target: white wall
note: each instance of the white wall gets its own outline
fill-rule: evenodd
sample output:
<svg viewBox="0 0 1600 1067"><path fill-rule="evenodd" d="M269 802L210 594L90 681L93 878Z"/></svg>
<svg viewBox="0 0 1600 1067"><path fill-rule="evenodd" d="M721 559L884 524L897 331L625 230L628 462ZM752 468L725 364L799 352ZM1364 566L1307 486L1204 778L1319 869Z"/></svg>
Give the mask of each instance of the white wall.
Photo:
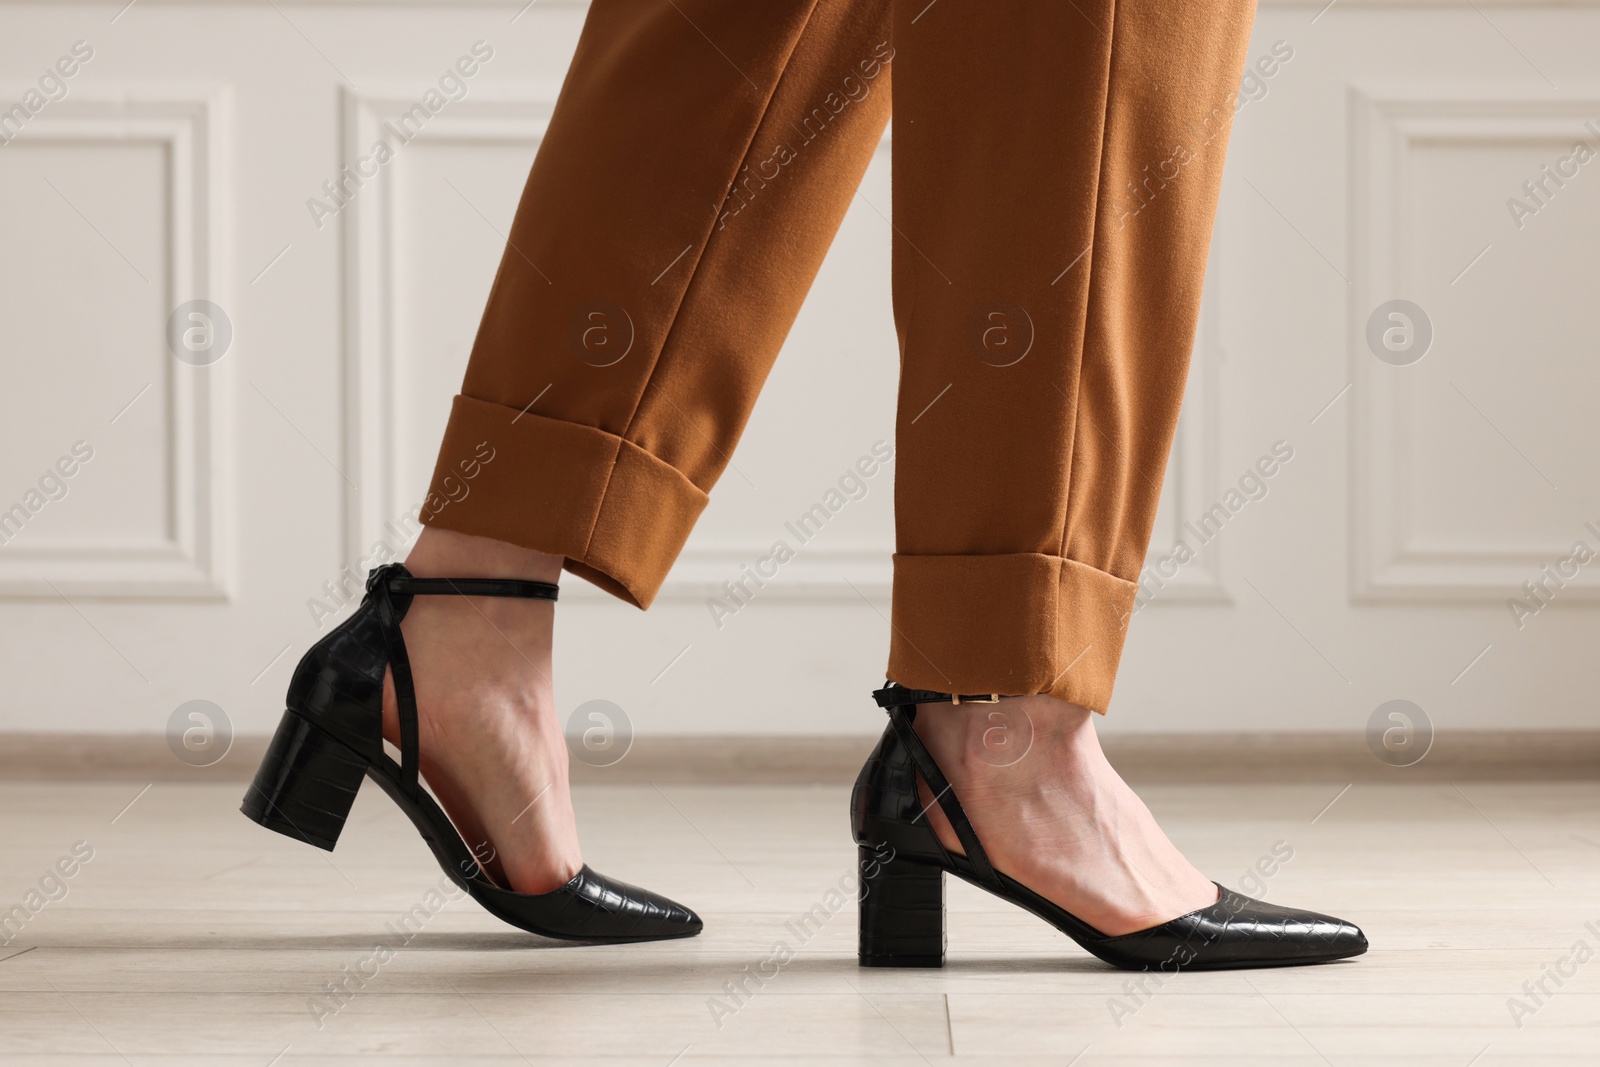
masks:
<svg viewBox="0 0 1600 1067"><path fill-rule="evenodd" d="M0 552L0 730L160 731L179 702L204 697L225 707L242 733L269 730L295 657L320 633L306 603L420 494L513 209L583 17L582 4L280 3L19 4L0 1L0 105L8 107L80 39L94 54L0 156L0 310L7 389L0 396L0 510L10 506L81 439L92 457ZM1600 469L1593 461L1600 365L1596 357L1600 162L1586 165L1518 228L1505 202L1582 138L1600 149L1599 4L1291 4L1265 3L1249 53L1294 52L1237 115L1194 376L1152 560L1280 440L1295 456L1134 622L1111 730L1359 730L1378 703L1401 696L1422 704L1441 728L1591 725L1600 563L1586 568L1519 631L1505 602L1581 539L1600 551ZM558 694L565 705L610 698L647 733L867 733L880 725L865 691L882 680L892 525L889 475L881 475L759 599L717 630L704 597L753 559L891 426L896 351L889 312L886 147L871 171L727 475L655 610L641 615L568 579L560 614ZM376 121L413 101L480 38L496 50L481 72L340 216L318 229L305 206ZM1380 364L1363 338L1369 312L1392 297L1420 303L1435 326L1432 350L1411 367ZM214 367L185 366L165 351L167 315L191 297L223 306L235 337Z"/></svg>

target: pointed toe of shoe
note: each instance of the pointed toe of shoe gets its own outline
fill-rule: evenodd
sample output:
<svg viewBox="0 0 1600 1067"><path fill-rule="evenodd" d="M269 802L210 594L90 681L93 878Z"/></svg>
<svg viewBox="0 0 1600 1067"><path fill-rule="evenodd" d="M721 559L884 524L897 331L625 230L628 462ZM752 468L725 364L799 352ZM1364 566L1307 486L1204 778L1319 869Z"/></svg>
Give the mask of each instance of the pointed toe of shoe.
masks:
<svg viewBox="0 0 1600 1067"><path fill-rule="evenodd" d="M1101 958L1125 968L1161 966L1175 971L1275 966L1326 962L1357 956L1367 951L1368 941L1360 927L1335 917L1256 900L1220 886L1217 903L1145 931L1107 939L1091 947Z"/></svg>
<svg viewBox="0 0 1600 1067"><path fill-rule="evenodd" d="M1217 904L1194 915L1196 932L1204 938L1198 962L1221 967L1326 962L1355 956L1366 952L1369 944L1362 930L1354 924L1334 916L1263 902L1221 887Z"/></svg>
<svg viewBox="0 0 1600 1067"><path fill-rule="evenodd" d="M1260 923L1250 942L1239 945L1240 965L1260 964L1264 965L1329 962L1364 954L1369 943L1358 926L1337 918L1293 909L1283 909L1292 913L1290 917L1273 917Z"/></svg>
<svg viewBox="0 0 1600 1067"><path fill-rule="evenodd" d="M693 936L702 932L704 924L699 915L690 908L668 901L673 907L665 923L668 932L665 936Z"/></svg>
<svg viewBox="0 0 1600 1067"><path fill-rule="evenodd" d="M697 913L688 907L660 894L608 879L609 885L625 891L630 904L624 909L616 913L619 917L626 915L635 923L630 939L664 939L693 936L703 931L703 921Z"/></svg>
<svg viewBox="0 0 1600 1067"><path fill-rule="evenodd" d="M585 867L575 882L582 880L585 884L575 889L577 895L592 902L597 909L594 928L597 936L610 940L653 940L692 936L701 932L704 923L692 909L660 894L598 874Z"/></svg>
<svg viewBox="0 0 1600 1067"><path fill-rule="evenodd" d="M1251 940L1259 940L1260 959L1264 962L1325 962L1357 956L1368 951L1368 941L1359 926L1342 919L1314 912L1271 905L1241 897L1249 902L1253 927Z"/></svg>
<svg viewBox="0 0 1600 1067"><path fill-rule="evenodd" d="M1325 940L1327 951L1323 958L1331 960L1351 957L1363 954L1368 950L1369 944L1364 932L1356 925L1343 920L1331 917L1319 917L1322 921L1322 936Z"/></svg>
<svg viewBox="0 0 1600 1067"><path fill-rule="evenodd" d="M575 941L624 943L687 937L700 933L704 923L694 911L660 894L607 877L585 866L569 883L549 893L533 895L516 893L479 883L470 883L474 897L496 916L515 926L540 935Z"/></svg>

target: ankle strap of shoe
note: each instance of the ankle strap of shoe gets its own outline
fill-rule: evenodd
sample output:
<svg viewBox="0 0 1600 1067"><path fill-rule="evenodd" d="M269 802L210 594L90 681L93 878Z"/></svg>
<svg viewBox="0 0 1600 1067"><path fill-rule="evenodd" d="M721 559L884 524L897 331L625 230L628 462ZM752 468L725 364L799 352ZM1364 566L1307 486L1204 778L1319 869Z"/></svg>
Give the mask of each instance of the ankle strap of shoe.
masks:
<svg viewBox="0 0 1600 1067"><path fill-rule="evenodd" d="M402 564L394 563L370 571L366 591L373 592L375 586L380 584L392 594L405 595L453 595L558 600L560 588L555 584L528 580L483 578L418 578L411 575Z"/></svg>
<svg viewBox="0 0 1600 1067"><path fill-rule="evenodd" d="M873 692L873 698L879 706L886 709L923 703L951 703L957 705L969 703L990 704L998 703L1001 693L967 695L908 688L891 682L886 687Z"/></svg>
<svg viewBox="0 0 1600 1067"><path fill-rule="evenodd" d="M913 763L951 825L977 878L986 886L999 890L999 880L975 831L951 785L914 729L917 703L951 702L952 695L904 688L892 682L885 688L874 692L874 699L887 710L892 729L911 756ZM992 703L997 701L979 698L973 702ZM963 697L954 703L967 702L970 698ZM916 818L920 819L927 813L925 808Z"/></svg>
<svg viewBox="0 0 1600 1067"><path fill-rule="evenodd" d="M530 598L554 601L558 598L559 588L550 583L509 579L459 578L416 578L401 563L391 563L372 569L366 583L367 596L375 603L377 619L393 677L401 742L401 785L407 795L414 798L419 795L419 772L420 752L418 715L413 676L400 624L413 595L446 595Z"/></svg>

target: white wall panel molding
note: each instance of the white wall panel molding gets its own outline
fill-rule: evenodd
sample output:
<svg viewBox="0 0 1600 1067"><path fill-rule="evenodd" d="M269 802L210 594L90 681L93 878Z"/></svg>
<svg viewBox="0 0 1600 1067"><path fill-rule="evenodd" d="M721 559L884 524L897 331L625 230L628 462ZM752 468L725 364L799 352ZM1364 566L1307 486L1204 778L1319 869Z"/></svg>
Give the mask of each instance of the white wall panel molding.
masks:
<svg viewBox="0 0 1600 1067"><path fill-rule="evenodd" d="M154 599L226 599L228 592L227 548L231 509L228 470L229 359L202 368L179 362L166 351L164 336L129 336L127 353L106 354L106 358L139 359L149 381L137 402L161 406L163 454L149 456L150 467L164 473L166 536L151 538L129 535L109 516L93 536L53 539L22 536L0 548L0 597L76 597ZM215 86L172 86L144 83L78 85L69 99L53 103L32 118L4 149L8 155L63 146L109 148L160 146L167 167L162 202L146 205L155 218L163 219L164 262L149 280L164 315L187 300L204 299L229 308L227 165L228 92ZM120 412L95 412L82 429L94 448L110 446ZM19 99L29 86L0 87L0 99ZM95 172L72 176L86 183L115 179L116 175Z"/></svg>
<svg viewBox="0 0 1600 1067"><path fill-rule="evenodd" d="M1355 600L1467 599L1499 602L1518 591L1544 565L1565 557L1577 536L1596 539L1575 527L1551 528L1523 538L1484 538L1469 546L1431 544L1417 531L1415 482L1429 473L1419 467L1416 434L1423 397L1412 367L1385 366L1367 349L1366 318L1377 305L1394 298L1412 299L1419 285L1419 263L1425 253L1412 224L1413 206L1429 192L1420 188L1413 171L1418 152L1440 147L1514 151L1536 145L1555 153L1577 141L1600 143L1592 123L1600 119L1600 85L1549 92L1520 85L1432 84L1353 87L1349 95L1350 259L1352 272L1347 337L1354 389L1349 415L1351 451L1350 502L1351 590ZM1587 567L1563 589L1564 600L1600 599L1600 574Z"/></svg>

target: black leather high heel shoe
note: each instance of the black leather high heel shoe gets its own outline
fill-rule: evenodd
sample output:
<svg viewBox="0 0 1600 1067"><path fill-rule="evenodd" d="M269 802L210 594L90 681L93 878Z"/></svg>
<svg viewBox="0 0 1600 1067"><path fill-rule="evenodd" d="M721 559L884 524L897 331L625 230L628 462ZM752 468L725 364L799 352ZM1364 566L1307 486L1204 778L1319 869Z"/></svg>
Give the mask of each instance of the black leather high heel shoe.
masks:
<svg viewBox="0 0 1600 1067"><path fill-rule="evenodd" d="M993 695L965 696L909 689L892 683L872 695L889 714L890 725L860 773L852 794L852 822L863 868L858 957L862 966L942 967L945 946L943 876L946 871L1026 909L1056 927L1101 960L1123 969L1171 971L1274 966L1330 961L1362 954L1369 947L1360 929L1344 920L1254 900L1220 886L1217 903L1148 929L1120 936L1107 936L993 867L950 785L912 727L917 703L995 702ZM927 819L916 788L919 772L959 838L964 856L946 851Z"/></svg>
<svg viewBox="0 0 1600 1067"><path fill-rule="evenodd" d="M552 938L593 942L630 942L691 936L701 931L703 922L688 908L642 889L606 878L586 866L565 885L546 894L522 894L500 887L491 880L441 808L418 782L418 717L411 670L400 625L415 595L452 595L557 599L558 586L540 582L492 579L419 579L395 562L370 572L364 600L353 616L310 649L302 659L289 686L286 711L240 810L252 820L283 835L332 851L365 775L373 779L411 819L450 878L496 917L521 929ZM398 764L383 751L382 699L385 668L392 670L399 711L401 760Z"/></svg>

